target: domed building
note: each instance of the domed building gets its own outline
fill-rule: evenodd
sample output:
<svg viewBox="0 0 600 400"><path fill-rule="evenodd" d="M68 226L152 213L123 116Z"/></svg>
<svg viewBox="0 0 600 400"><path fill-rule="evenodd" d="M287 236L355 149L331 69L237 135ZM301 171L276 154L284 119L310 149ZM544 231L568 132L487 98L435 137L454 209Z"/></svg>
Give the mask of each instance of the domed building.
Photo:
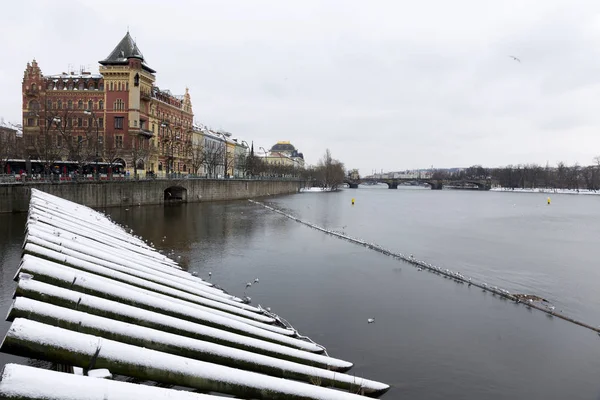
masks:
<svg viewBox="0 0 600 400"><path fill-rule="evenodd" d="M288 165L292 166L296 168L304 168L304 158L303 154L296 149L289 141L280 141L273 145L268 153L265 157L265 161L270 164L283 165Z"/></svg>

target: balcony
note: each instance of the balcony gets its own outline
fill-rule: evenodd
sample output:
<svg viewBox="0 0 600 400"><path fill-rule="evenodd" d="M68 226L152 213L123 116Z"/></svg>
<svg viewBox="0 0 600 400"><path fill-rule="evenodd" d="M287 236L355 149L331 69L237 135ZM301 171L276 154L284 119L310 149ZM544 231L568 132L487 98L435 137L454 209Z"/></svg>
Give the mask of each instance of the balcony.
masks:
<svg viewBox="0 0 600 400"><path fill-rule="evenodd" d="M139 133L139 135L147 138L151 138L154 137L154 133L143 128L142 128Z"/></svg>
<svg viewBox="0 0 600 400"><path fill-rule="evenodd" d="M140 96L142 100L150 101L151 99L152 98L150 93L148 92L141 92Z"/></svg>

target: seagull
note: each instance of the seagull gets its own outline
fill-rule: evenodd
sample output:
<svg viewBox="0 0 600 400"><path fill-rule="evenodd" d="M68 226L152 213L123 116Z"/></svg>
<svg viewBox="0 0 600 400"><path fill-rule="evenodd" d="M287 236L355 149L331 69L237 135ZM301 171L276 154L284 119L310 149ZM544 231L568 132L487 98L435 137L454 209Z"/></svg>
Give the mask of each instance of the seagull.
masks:
<svg viewBox="0 0 600 400"><path fill-rule="evenodd" d="M554 311L555 310L555 306L550 306L547 308L551 311Z"/></svg>
<svg viewBox="0 0 600 400"><path fill-rule="evenodd" d="M374 323L375 321L375 319L373 318L368 318L367 323L368 321L368 324Z"/></svg>
<svg viewBox="0 0 600 400"><path fill-rule="evenodd" d="M418 268L418 271L422 271L422 268Z"/></svg>
<svg viewBox="0 0 600 400"><path fill-rule="evenodd" d="M252 283L251 282L247 282L245 287L246 289L252 286Z"/></svg>
<svg viewBox="0 0 600 400"><path fill-rule="evenodd" d="M259 278L255 278L254 281L254 283L259 283Z"/></svg>
<svg viewBox="0 0 600 400"><path fill-rule="evenodd" d="M193 275L191 276L197 276L197 272L195 271L194 270L191 274Z"/></svg>
<svg viewBox="0 0 600 400"><path fill-rule="evenodd" d="M521 60L515 56L509 55L509 57L513 59L513 60L518 62L521 63Z"/></svg>
<svg viewBox="0 0 600 400"><path fill-rule="evenodd" d="M209 272L208 274L209 276L209 280L211 278L212 274L212 272Z"/></svg>

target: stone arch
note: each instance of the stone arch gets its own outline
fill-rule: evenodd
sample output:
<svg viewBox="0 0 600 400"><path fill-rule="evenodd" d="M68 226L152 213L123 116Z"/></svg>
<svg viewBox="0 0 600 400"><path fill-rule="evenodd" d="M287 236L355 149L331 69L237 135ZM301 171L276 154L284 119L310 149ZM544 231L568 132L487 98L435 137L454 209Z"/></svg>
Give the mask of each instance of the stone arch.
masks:
<svg viewBox="0 0 600 400"><path fill-rule="evenodd" d="M122 165L123 168L127 168L127 165L124 159L120 158L116 158L113 160L113 164L118 164Z"/></svg>
<svg viewBox="0 0 600 400"><path fill-rule="evenodd" d="M164 203L187 203L187 189L181 186L170 186L164 190Z"/></svg>

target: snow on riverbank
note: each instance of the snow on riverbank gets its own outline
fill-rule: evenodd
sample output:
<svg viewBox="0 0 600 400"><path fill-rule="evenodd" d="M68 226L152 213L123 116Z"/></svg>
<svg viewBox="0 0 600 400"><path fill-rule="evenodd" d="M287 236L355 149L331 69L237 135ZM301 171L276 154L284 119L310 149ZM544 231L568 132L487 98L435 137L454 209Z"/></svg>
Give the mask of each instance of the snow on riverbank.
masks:
<svg viewBox="0 0 600 400"><path fill-rule="evenodd" d="M584 189L563 189L541 188L511 188L495 187L491 189L491 191L502 192L527 193L535 193L558 194L565 194L588 195L600 195L600 191L596 191Z"/></svg>
<svg viewBox="0 0 600 400"><path fill-rule="evenodd" d="M330 192L333 190L330 188L315 187L312 187L308 188L302 188L301 187L300 192Z"/></svg>

